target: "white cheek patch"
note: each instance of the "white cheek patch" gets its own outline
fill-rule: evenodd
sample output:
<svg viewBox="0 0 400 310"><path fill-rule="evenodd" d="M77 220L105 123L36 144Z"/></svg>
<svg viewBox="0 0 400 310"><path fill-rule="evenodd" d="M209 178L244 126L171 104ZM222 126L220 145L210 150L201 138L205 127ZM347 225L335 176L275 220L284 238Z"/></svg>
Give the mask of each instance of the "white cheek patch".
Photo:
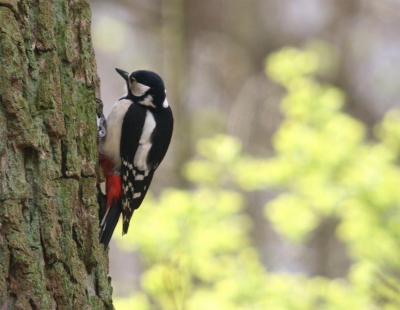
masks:
<svg viewBox="0 0 400 310"><path fill-rule="evenodd" d="M131 91L133 95L139 97L146 93L150 88L150 87L140 83L135 82L130 85Z"/></svg>

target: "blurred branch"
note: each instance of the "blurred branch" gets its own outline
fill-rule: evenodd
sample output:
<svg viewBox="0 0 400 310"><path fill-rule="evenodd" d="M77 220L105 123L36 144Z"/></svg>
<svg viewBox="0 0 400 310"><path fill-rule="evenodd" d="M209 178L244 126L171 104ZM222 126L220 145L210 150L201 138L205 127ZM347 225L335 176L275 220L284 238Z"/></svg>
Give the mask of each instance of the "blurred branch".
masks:
<svg viewBox="0 0 400 310"><path fill-rule="evenodd" d="M179 186L187 186L187 181L180 177L181 166L189 160L191 153L191 134L190 117L187 105L183 103L188 97L187 91L188 87L188 76L187 72L188 68L186 50L187 52L187 39L185 31L186 27L186 0L167 0L162 2L162 27L161 31L164 50L164 76L167 86L168 96L173 104L175 121L174 138L175 152L174 157L175 175L178 179Z"/></svg>

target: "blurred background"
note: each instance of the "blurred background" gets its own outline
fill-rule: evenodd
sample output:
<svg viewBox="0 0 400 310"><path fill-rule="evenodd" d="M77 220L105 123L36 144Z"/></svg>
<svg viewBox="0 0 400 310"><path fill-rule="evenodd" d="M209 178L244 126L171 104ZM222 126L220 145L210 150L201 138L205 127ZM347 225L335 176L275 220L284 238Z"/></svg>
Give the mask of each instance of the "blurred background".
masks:
<svg viewBox="0 0 400 310"><path fill-rule="evenodd" d="M172 144L153 181L151 192L132 218L129 234L122 238L118 226L110 249L110 268L116 309L400 309L400 31L400 2L393 0L368 1L364 0L202 0L92 0L92 33L106 116L114 103L124 92L124 83L113 68L120 68L129 72L141 69L154 70L163 77L175 119Z"/></svg>

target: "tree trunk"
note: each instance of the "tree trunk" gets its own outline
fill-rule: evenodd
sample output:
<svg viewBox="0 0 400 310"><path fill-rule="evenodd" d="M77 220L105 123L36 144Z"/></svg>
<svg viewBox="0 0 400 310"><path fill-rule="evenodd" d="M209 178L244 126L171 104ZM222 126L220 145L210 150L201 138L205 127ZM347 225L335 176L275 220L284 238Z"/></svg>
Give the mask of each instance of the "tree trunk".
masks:
<svg viewBox="0 0 400 310"><path fill-rule="evenodd" d="M103 248L98 242L98 208L96 196L96 108L95 98L99 91L99 84L90 34L90 9L86 0L0 0L0 231L0 310L57 309L112 309L111 289L107 276L107 259Z"/></svg>

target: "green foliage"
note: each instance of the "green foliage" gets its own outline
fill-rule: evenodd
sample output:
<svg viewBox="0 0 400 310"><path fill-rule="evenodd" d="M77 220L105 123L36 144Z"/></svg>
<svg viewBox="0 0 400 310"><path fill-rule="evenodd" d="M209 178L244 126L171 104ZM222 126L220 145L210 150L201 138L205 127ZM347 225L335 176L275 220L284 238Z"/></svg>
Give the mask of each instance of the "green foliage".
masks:
<svg viewBox="0 0 400 310"><path fill-rule="evenodd" d="M144 269L141 279L141 291L128 300L115 302L117 309L335 309L399 309L400 265L398 257L400 250L400 170L397 165L400 152L400 112L391 111L376 128L376 141L367 141L365 125L342 111L345 100L343 92L335 87L318 82L316 76L324 73L324 53L326 45L317 44L303 50L286 48L268 57L266 70L269 77L284 87L287 93L282 101L283 122L273 139L276 155L272 158L254 158L243 154L240 143L234 138L221 135L198 143L199 158L192 161L183 168L184 175L196 185L194 190L166 189L157 200L150 196L132 219L132 233L118 240L118 246L127 251L136 250L140 255ZM265 205L265 214L281 237L296 243L304 243L316 227L326 218L334 217L339 220L337 235L345 243L354 262L347 279L335 280L318 277L312 279L302 275L267 273L248 237L253 224L245 212L245 191L268 189L277 188L282 193Z"/></svg>

